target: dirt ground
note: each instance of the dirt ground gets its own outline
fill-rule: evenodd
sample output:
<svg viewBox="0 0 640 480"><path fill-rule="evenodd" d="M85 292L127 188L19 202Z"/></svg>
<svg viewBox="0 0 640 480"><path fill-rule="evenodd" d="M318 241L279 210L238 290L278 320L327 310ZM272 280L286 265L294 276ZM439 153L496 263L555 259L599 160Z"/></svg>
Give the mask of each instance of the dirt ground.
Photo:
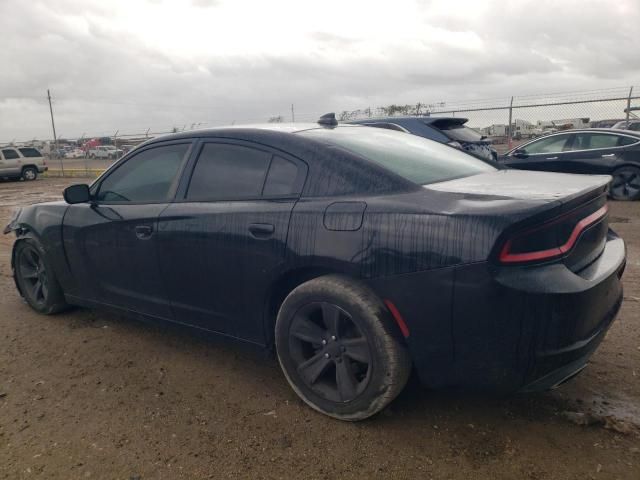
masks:
<svg viewBox="0 0 640 480"><path fill-rule="evenodd" d="M288 386L275 360L259 353L178 331L161 329L107 313L80 309L51 317L37 315L18 297L10 275L11 235L0 239L0 479L46 478L85 479L315 478L474 479L640 479L640 203L611 203L612 226L626 239L629 251L624 303L619 317L587 369L574 380L550 393L502 398L428 391L412 383L386 411L367 421L352 425L329 419L303 405ZM4 224L14 206L60 197L63 187L78 179L45 179L32 182L0 182L0 223Z"/></svg>

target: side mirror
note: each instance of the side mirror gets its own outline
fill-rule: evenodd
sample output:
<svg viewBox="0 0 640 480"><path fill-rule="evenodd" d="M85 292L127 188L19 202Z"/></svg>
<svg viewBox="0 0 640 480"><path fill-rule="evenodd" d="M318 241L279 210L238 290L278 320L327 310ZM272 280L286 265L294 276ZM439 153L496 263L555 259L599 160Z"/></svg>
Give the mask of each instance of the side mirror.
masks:
<svg viewBox="0 0 640 480"><path fill-rule="evenodd" d="M64 199L67 203L72 204L85 203L91 201L91 195L89 190L89 186L85 184L76 184L68 187L64 189L63 195Z"/></svg>
<svg viewBox="0 0 640 480"><path fill-rule="evenodd" d="M528 155L524 149L517 149L512 152L512 156L518 158L527 158L528 156Z"/></svg>

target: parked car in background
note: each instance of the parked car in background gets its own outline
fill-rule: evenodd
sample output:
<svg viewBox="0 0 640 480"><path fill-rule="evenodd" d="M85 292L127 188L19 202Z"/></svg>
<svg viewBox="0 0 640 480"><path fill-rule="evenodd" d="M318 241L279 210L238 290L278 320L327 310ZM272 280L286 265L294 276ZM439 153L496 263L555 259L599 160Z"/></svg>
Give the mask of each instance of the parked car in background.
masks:
<svg viewBox="0 0 640 480"><path fill-rule="evenodd" d="M0 178L21 179L28 181L35 180L39 173L43 173L47 170L46 161L38 149L31 147L2 147L0 150Z"/></svg>
<svg viewBox="0 0 640 480"><path fill-rule="evenodd" d="M116 159L122 157L123 151L113 146L107 145L101 145L92 148L88 150L88 154L89 158L98 159Z"/></svg>
<svg viewBox="0 0 640 480"><path fill-rule="evenodd" d="M11 264L19 292L35 311L50 315L72 305L114 307L150 320L172 322L275 350L287 381L305 403L331 417L352 421L364 419L381 410L401 392L412 369L429 387L468 387L503 391L536 391L552 388L581 371L611 325L623 300L621 280L626 258L624 242L608 226L606 189L610 177L499 170L482 160L432 140L395 131L338 124L325 116L321 124L269 125L259 128L223 128L185 132L150 140L114 164L92 184L67 187L63 201L30 206L17 211L4 232L16 232Z"/></svg>
<svg viewBox="0 0 640 480"><path fill-rule="evenodd" d="M120 147L123 152L123 154L125 154L136 148L136 145L126 144L125 144Z"/></svg>
<svg viewBox="0 0 640 480"><path fill-rule="evenodd" d="M521 145L502 156L498 161L511 168L570 173L593 174L606 174L614 176L610 187L610 197L619 200L636 200L640 198L640 133L627 130L599 129L583 129L564 131L549 135Z"/></svg>
<svg viewBox="0 0 640 480"><path fill-rule="evenodd" d="M634 131L640 131L640 120L634 119L630 120L624 120L619 122L615 124L612 128L617 129L629 130Z"/></svg>
<svg viewBox="0 0 640 480"><path fill-rule="evenodd" d="M87 155L85 153L82 149L78 148L73 148L75 149L69 150L65 153L64 158L72 159L83 158Z"/></svg>
<svg viewBox="0 0 640 480"><path fill-rule="evenodd" d="M601 120L597 120L591 121L589 127L592 128L610 128L621 121L620 119L605 119Z"/></svg>
<svg viewBox="0 0 640 480"><path fill-rule="evenodd" d="M458 148L488 160L497 160L497 152L483 135L465 125L469 119L458 117L409 116L411 117L392 117L357 120L346 123L357 124L406 132Z"/></svg>

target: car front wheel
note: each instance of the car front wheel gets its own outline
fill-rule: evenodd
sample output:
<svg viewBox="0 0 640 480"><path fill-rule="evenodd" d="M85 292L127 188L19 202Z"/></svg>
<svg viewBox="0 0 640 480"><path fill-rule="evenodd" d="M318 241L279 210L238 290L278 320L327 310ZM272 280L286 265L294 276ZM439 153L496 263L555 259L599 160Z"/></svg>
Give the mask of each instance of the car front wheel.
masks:
<svg viewBox="0 0 640 480"><path fill-rule="evenodd" d="M17 240L14 252L14 274L16 283L22 296L33 309L42 314L53 314L68 308L62 290L48 261L45 256L43 250L35 239L29 239Z"/></svg>
<svg viewBox="0 0 640 480"><path fill-rule="evenodd" d="M276 323L275 336L278 359L287 380L301 399L317 411L341 420L356 421L370 417L384 408L401 392L409 377L411 362L399 330L383 302L365 285L339 275L327 275L309 281L299 286L290 293L281 306Z"/></svg>

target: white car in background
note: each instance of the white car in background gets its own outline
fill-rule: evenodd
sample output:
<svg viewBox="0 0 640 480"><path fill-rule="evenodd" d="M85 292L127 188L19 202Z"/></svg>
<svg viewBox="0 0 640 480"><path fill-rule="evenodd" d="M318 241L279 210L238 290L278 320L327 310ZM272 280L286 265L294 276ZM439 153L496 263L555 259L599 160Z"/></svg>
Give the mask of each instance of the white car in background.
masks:
<svg viewBox="0 0 640 480"><path fill-rule="evenodd" d="M64 158L72 159L83 158L85 157L85 153L82 149L76 148L73 149L68 151L64 154Z"/></svg>
<svg viewBox="0 0 640 480"><path fill-rule="evenodd" d="M637 131L640 131L640 120L635 119L631 119L629 120L624 120L617 123L610 128L617 129Z"/></svg>
<svg viewBox="0 0 640 480"><path fill-rule="evenodd" d="M46 161L38 149L31 147L0 147L0 178L22 179L26 181L35 180L39 173L43 173L47 170Z"/></svg>
<svg viewBox="0 0 640 480"><path fill-rule="evenodd" d="M123 151L112 146L108 145L101 145L93 148L88 151L88 155L90 158L103 159L116 159L122 156Z"/></svg>

